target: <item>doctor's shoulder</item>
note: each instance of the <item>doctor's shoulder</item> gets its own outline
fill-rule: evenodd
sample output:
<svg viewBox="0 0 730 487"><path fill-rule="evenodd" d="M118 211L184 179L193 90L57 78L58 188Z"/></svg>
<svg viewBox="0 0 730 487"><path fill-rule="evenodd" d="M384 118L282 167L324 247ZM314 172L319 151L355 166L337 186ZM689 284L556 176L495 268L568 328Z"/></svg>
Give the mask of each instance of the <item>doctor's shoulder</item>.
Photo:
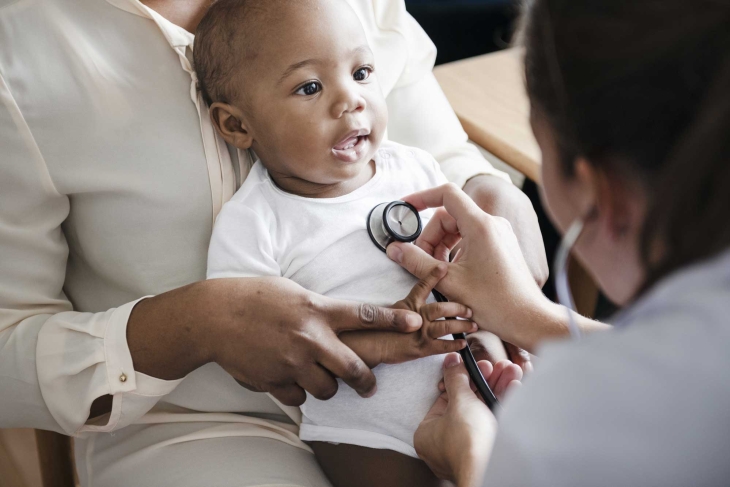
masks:
<svg viewBox="0 0 730 487"><path fill-rule="evenodd" d="M546 482L533 485L714 485L694 483L698 473L696 466L703 465L717 474L730 474L730 466L725 458L730 448L730 388L725 377L730 360L719 345L711 343L715 326L691 312L644 315L630 326L586 336L579 342L557 342L546 345L539 351L534 373L526 378L523 386L504 402L504 411L500 418L500 434L492 461L518 462L512 466L531 471ZM586 478L589 474L594 480L589 484L575 481ZM520 458L509 460L504 456L511 452Z"/></svg>

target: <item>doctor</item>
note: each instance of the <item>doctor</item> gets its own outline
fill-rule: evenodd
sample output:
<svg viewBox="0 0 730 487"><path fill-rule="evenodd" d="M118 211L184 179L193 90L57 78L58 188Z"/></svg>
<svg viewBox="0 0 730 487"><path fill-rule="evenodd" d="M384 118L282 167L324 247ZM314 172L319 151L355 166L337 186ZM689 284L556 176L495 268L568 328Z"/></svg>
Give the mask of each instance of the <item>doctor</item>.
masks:
<svg viewBox="0 0 730 487"><path fill-rule="evenodd" d="M416 449L436 473L465 487L484 486L726 486L730 477L730 353L730 120L730 3L725 1L647 0L566 1L536 0L527 12L524 33L527 88L532 104L531 123L543 153L543 196L553 220L564 233L577 220L585 226L573 250L611 299L625 307L612 321L613 328L576 316L583 338L580 342L544 343L567 335L567 309L549 302L534 283L506 220L484 214L460 191L451 185L405 198L418 208L445 206L424 231L417 246L392 244L387 254L418 276L438 265L448 266L448 274L438 287L448 298L471 306L479 326L542 356L536 372L506 403L499 424L469 388L467 374L455 353L445 358L445 391L415 434ZM437 262L461 235L463 246L461 258L451 265Z"/></svg>

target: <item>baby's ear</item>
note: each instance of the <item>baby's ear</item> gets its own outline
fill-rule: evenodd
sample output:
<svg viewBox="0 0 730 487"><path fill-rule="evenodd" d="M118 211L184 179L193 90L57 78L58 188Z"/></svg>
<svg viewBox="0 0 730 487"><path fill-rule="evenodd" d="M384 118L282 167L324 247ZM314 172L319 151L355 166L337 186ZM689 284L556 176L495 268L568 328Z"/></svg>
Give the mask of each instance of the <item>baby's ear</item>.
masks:
<svg viewBox="0 0 730 487"><path fill-rule="evenodd" d="M215 102L210 107L210 114L212 122L216 129L226 142L239 149L245 150L250 148L253 142L253 138L243 120L243 114L240 110L233 106L225 103Z"/></svg>

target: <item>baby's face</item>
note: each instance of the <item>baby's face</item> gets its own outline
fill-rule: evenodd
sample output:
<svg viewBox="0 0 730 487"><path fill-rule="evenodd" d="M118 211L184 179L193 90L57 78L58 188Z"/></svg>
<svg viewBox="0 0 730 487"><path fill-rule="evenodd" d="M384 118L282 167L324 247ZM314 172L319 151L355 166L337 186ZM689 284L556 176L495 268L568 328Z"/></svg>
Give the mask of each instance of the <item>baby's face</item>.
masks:
<svg viewBox="0 0 730 487"><path fill-rule="evenodd" d="M242 86L236 88L246 98L241 107L247 128L253 140L252 146L278 184L286 190L295 189L301 184L334 185L357 177L368 164L382 140L387 123L387 110L383 94L376 78L374 59L359 19L343 0L292 1L273 21L259 41L254 69L241 80Z"/></svg>

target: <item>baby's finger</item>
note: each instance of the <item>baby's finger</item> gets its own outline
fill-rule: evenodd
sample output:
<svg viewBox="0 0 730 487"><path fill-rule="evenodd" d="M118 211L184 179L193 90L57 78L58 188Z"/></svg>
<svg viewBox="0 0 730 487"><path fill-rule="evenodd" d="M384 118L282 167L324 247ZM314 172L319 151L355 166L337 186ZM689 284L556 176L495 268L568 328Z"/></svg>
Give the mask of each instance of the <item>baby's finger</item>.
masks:
<svg viewBox="0 0 730 487"><path fill-rule="evenodd" d="M429 341L427 345L423 347L426 354L426 356L444 354L460 351L467 346L467 341L462 339L456 340L443 340L435 339Z"/></svg>
<svg viewBox="0 0 730 487"><path fill-rule="evenodd" d="M403 300L412 310L417 311L424 305L432 290L438 283L448 272L448 268L446 264L439 264L432 269L426 276L426 277L418 281L414 286L407 297Z"/></svg>
<svg viewBox="0 0 730 487"><path fill-rule="evenodd" d="M478 328L476 324L467 320L452 320L443 320L428 322L428 321L424 323L423 329L428 337L432 339L436 339L456 333L474 333Z"/></svg>
<svg viewBox="0 0 730 487"><path fill-rule="evenodd" d="M457 317L469 319L472 315L472 311L464 305L453 302L440 302L438 303L431 303L421 307L420 313L426 319L424 320L432 322L442 318L450 318Z"/></svg>

